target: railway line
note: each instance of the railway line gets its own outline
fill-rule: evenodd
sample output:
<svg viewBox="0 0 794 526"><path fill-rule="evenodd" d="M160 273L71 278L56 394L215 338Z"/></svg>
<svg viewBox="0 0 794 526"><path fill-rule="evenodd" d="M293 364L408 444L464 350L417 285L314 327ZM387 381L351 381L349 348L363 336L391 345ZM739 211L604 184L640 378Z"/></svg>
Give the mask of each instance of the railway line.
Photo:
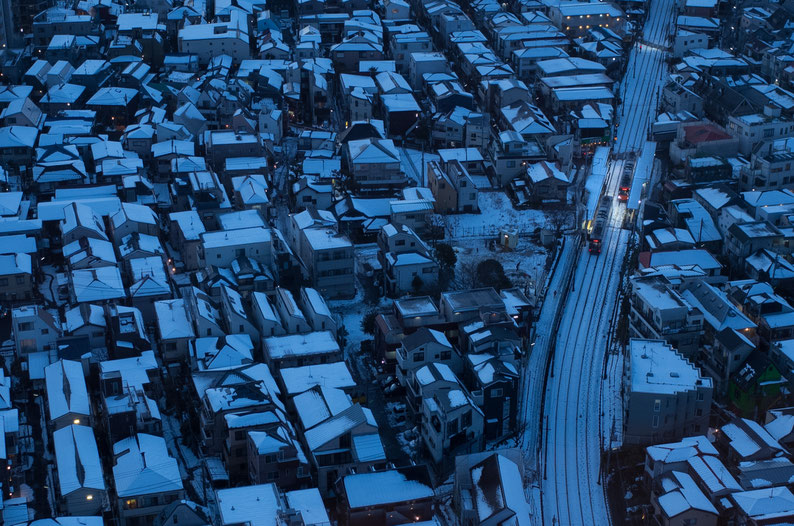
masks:
<svg viewBox="0 0 794 526"><path fill-rule="evenodd" d="M604 384L602 376L607 344L614 317L623 261L629 244L629 232L622 228L626 206L614 198L602 238L600 255L591 254L581 246L575 258L571 286L565 298L559 327L555 327L556 337L549 345L553 358L544 396L542 425L541 486L543 524L556 525L604 525L612 523L606 498L601 461L603 449L610 432L603 423L602 391ZM636 44L630 55L628 69L621 88L620 124L613 150L614 154L603 189L603 195L618 196L623 180L624 162L632 152L637 152L645 142L650 121L655 116L659 90L666 75L664 46L674 19L674 0L652 1L641 41Z"/></svg>

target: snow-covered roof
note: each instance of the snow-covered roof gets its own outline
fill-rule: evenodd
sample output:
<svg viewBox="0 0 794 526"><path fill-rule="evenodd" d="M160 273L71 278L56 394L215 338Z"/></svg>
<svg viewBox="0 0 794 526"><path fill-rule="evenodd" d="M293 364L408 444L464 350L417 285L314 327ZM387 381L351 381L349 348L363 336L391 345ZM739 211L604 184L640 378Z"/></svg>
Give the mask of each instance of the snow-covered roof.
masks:
<svg viewBox="0 0 794 526"><path fill-rule="evenodd" d="M324 250L328 250L353 247L348 237L332 229L314 228L307 228L302 231L309 246L315 251Z"/></svg>
<svg viewBox="0 0 794 526"><path fill-rule="evenodd" d="M711 378L702 376L699 370L689 361L667 343L662 340L632 339L630 343L630 372L631 392L644 393L675 394L681 392L694 390L700 387L711 387L712 383Z"/></svg>
<svg viewBox="0 0 794 526"><path fill-rule="evenodd" d="M81 262L84 266L97 267L104 263L115 265L117 261L113 244L108 241L100 239L83 237L66 245L62 248L62 253L72 267L78 266Z"/></svg>
<svg viewBox="0 0 794 526"><path fill-rule="evenodd" d="M362 408L358 403L349 407L343 411L331 417L305 432L304 436L309 450L313 452L335 439L351 431L360 425L368 425L374 428L378 428L371 411L366 408Z"/></svg>
<svg viewBox="0 0 794 526"><path fill-rule="evenodd" d="M293 402L300 421L305 430L310 429L336 415L344 411L353 405L350 396L338 388L321 385L317 385L293 397Z"/></svg>
<svg viewBox="0 0 794 526"><path fill-rule="evenodd" d="M691 476L686 473L677 471L673 471L666 477L663 483L667 492L658 498L659 504L667 518L673 518L688 510L695 510L716 515L718 514L717 510L700 489Z"/></svg>
<svg viewBox="0 0 794 526"><path fill-rule="evenodd" d="M206 337L194 339L192 347L200 369L213 369L218 370L235 368L241 365L253 363L253 344L249 335L244 334L227 334L223 338L215 337Z"/></svg>
<svg viewBox="0 0 794 526"><path fill-rule="evenodd" d="M511 523L515 526L527 526L531 524L530 513L524 492L524 484L520 469L513 461L501 454L495 453L471 468L470 473L472 480L472 491L474 503L479 519L483 523L506 510L512 511Z"/></svg>
<svg viewBox="0 0 794 526"><path fill-rule="evenodd" d="M305 526L323 526L331 523L320 493L317 488L306 489L290 491L285 494L287 504L289 508L300 512L302 521Z"/></svg>
<svg viewBox="0 0 794 526"><path fill-rule="evenodd" d="M729 300L724 292L703 281L690 284L681 296L688 303L699 310L704 316L704 320L718 332L728 327L737 331L755 328L756 324L748 318Z"/></svg>
<svg viewBox="0 0 794 526"><path fill-rule="evenodd" d="M646 252L640 254L640 264L645 268L675 265L681 267L689 265L697 265L702 269L708 271L721 269L721 265L707 250L699 249L684 249L686 250L670 251Z"/></svg>
<svg viewBox="0 0 794 526"><path fill-rule="evenodd" d="M160 336L163 339L193 338L195 336L192 325L189 319L184 299L180 298L175 299L155 301L154 304Z"/></svg>
<svg viewBox="0 0 794 526"><path fill-rule="evenodd" d="M259 310L259 312L264 320L278 323L279 325L281 322L280 317L274 309L267 295L262 292L254 292L252 297L253 299L253 303Z"/></svg>
<svg viewBox="0 0 794 526"><path fill-rule="evenodd" d="M188 210L190 211L174 212L169 215L170 220L177 222L182 233L186 240L198 240L202 234L206 232L206 228L201 220L200 216L196 210Z"/></svg>
<svg viewBox="0 0 794 526"><path fill-rule="evenodd" d="M386 259L391 267L396 267L422 265L433 263L433 261L427 257L415 252L408 252L396 254L392 252L388 252L386 255Z"/></svg>
<svg viewBox="0 0 794 526"><path fill-rule="evenodd" d="M142 433L132 436L115 443L113 447L113 453L116 458L116 463L113 469L116 492L119 497L149 495L182 490L183 486L182 480L176 458L170 457L165 439L161 437Z"/></svg>
<svg viewBox="0 0 794 526"><path fill-rule="evenodd" d="M102 375L118 371L121 376L122 384L134 390L143 390L144 385L150 383L148 371L157 370L158 366L153 350L143 351L140 356L110 360L104 360L99 363L100 371Z"/></svg>
<svg viewBox="0 0 794 526"><path fill-rule="evenodd" d="M727 468L717 456L706 455L704 456L694 456L689 458L687 462L692 471L702 482L711 494L723 494L727 491L741 491L742 488L738 481L731 475Z"/></svg>
<svg viewBox="0 0 794 526"><path fill-rule="evenodd" d="M0 128L0 149L5 148L34 148L39 132L37 128L22 126L8 126Z"/></svg>
<svg viewBox="0 0 794 526"><path fill-rule="evenodd" d="M79 425L69 425L54 432L53 437L58 477L58 484L61 496L65 497L78 490L83 489L105 491L105 486L103 472L94 432L90 427Z"/></svg>
<svg viewBox="0 0 794 526"><path fill-rule="evenodd" d="M309 287L304 287L302 290L302 294L306 299L306 305L303 307L310 307L315 314L331 318L332 316L331 312L325 300L322 296L316 289Z"/></svg>
<svg viewBox="0 0 794 526"><path fill-rule="evenodd" d="M138 90L132 88L112 87L102 87L86 102L86 106L102 106L127 107L138 94Z"/></svg>
<svg viewBox="0 0 794 526"><path fill-rule="evenodd" d="M550 179L565 183L569 183L569 177L553 163L548 161L542 161L542 162L530 164L527 169L527 175L532 182L536 184Z"/></svg>
<svg viewBox="0 0 794 526"><path fill-rule="evenodd" d="M351 161L356 164L393 163L400 162L400 156L392 140L388 139L363 139L350 141L347 144L350 154Z"/></svg>
<svg viewBox="0 0 794 526"><path fill-rule="evenodd" d="M247 228L266 227L266 223L260 214L257 210L249 209L225 213L218 216L218 221L222 230L230 231Z"/></svg>
<svg viewBox="0 0 794 526"><path fill-rule="evenodd" d="M351 388L357 385L351 374L347 365L344 361L281 369L280 372L287 396L303 393L314 386L330 387L340 389Z"/></svg>
<svg viewBox="0 0 794 526"><path fill-rule="evenodd" d="M71 274L71 280L76 300L81 303L117 299L126 297L126 294L120 272L118 268L114 266L109 266L97 268L73 270Z"/></svg>
<svg viewBox="0 0 794 526"><path fill-rule="evenodd" d="M721 432L727 439L729 447L739 458L746 459L755 455L766 448L773 453L777 451L783 451L783 447L769 433L765 428L753 420L745 419L739 419L725 425L721 428Z"/></svg>
<svg viewBox="0 0 794 526"><path fill-rule="evenodd" d="M0 276L6 276L22 274L32 274L32 257L28 254L0 254Z"/></svg>
<svg viewBox="0 0 794 526"><path fill-rule="evenodd" d="M772 416L772 420L767 422L764 426L766 430L775 440L780 441L789 437L794 431L794 413L792 413L791 408L785 408L781 409L775 409L769 410L767 420ZM794 340L787 340L790 346L794 344Z"/></svg>
<svg viewBox="0 0 794 526"><path fill-rule="evenodd" d="M432 488L422 482L408 479L406 475L396 470L357 474L344 477L343 482L345 493L349 508L353 509L380 506L388 504L405 502L432 498L434 494Z"/></svg>
<svg viewBox="0 0 794 526"><path fill-rule="evenodd" d="M78 306L66 311L64 317L63 328L66 333L71 333L84 326L91 325L98 327L106 327L106 322L104 310L101 306L92 304L83 303Z"/></svg>
<svg viewBox="0 0 794 526"><path fill-rule="evenodd" d="M271 241L271 235L270 230L264 227L251 227L249 228L243 228L230 231L228 230L206 232L201 235L205 249L210 248L232 247L241 245L258 243L263 244L269 244Z"/></svg>
<svg viewBox="0 0 794 526"><path fill-rule="evenodd" d="M426 386L436 381L441 380L454 383L459 385L459 381L457 377L448 365L443 363L431 363L424 366L415 371L414 376L417 382L422 386Z"/></svg>
<svg viewBox="0 0 794 526"><path fill-rule="evenodd" d="M249 526L271 526L279 524L282 507L278 489L275 484L254 485L218 490L216 496L221 526L245 524Z"/></svg>
<svg viewBox="0 0 794 526"><path fill-rule="evenodd" d="M794 494L785 486L733 493L730 497L742 510L750 519L758 523L771 521L778 517L789 517L794 514Z"/></svg>
<svg viewBox="0 0 794 526"><path fill-rule="evenodd" d="M70 413L76 415L78 419L75 423L80 423L78 415L89 416L91 411L82 364L79 362L67 360L60 360L51 364L44 369L47 398L47 405L49 412L49 419L54 420Z"/></svg>
<svg viewBox="0 0 794 526"><path fill-rule="evenodd" d="M699 454L717 456L718 452L714 446L709 442L708 437L702 436L687 437L676 443L661 444L647 447L646 450L647 455L656 462L662 462L666 464L686 461L687 459Z"/></svg>

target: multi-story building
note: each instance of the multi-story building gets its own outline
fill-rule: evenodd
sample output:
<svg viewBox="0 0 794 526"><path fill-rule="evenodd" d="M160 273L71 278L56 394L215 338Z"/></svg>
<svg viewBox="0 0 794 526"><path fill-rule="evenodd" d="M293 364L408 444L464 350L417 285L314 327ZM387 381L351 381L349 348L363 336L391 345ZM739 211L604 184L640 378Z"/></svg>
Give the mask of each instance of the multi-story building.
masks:
<svg viewBox="0 0 794 526"><path fill-rule="evenodd" d="M631 337L650 339L661 339L676 348L683 356L692 357L698 350L703 329L703 313L693 308L680 297L679 293L659 278L645 278L633 277L631 281L631 313L629 319L629 329Z"/></svg>
<svg viewBox="0 0 794 526"><path fill-rule="evenodd" d="M664 340L632 339L625 365L626 391L624 398L624 440L626 444L650 444L666 440L677 440L686 436L705 432L708 426L713 388L711 378L702 376L700 370Z"/></svg>
<svg viewBox="0 0 794 526"><path fill-rule="evenodd" d="M95 435L91 427L72 424L57 430L53 433L52 440L54 445L57 473L58 493L60 498L59 507L68 515L90 515L98 513L108 508L106 487Z"/></svg>
<svg viewBox="0 0 794 526"><path fill-rule="evenodd" d="M457 212L470 213L479 211L478 200L479 191L467 169L458 160L453 159L443 167L436 161L427 162L427 172L428 184L435 198L434 209L436 213L444 213Z"/></svg>
<svg viewBox="0 0 794 526"><path fill-rule="evenodd" d="M112 445L115 462L113 473L117 498L114 511L122 526L141 526L152 523L157 515L168 505L175 501L186 498L182 479L176 458L170 456L165 439L160 437L141 433L122 440Z"/></svg>
<svg viewBox="0 0 794 526"><path fill-rule="evenodd" d="M750 163L742 167L739 186L742 191L773 189L782 187L794 182L794 140L789 137L769 141L755 148ZM770 130L774 133L774 128Z"/></svg>
<svg viewBox="0 0 794 526"><path fill-rule="evenodd" d="M786 118L781 118L779 109L774 109L766 106L763 113L736 116L732 115L728 116L727 131L739 140L739 153L745 156L751 156L756 145L762 142L794 136L794 121Z"/></svg>
<svg viewBox="0 0 794 526"><path fill-rule="evenodd" d="M364 191L398 187L404 186L407 182L406 176L402 173L400 155L392 140L388 139L361 139L349 141L343 151L343 157L353 181Z"/></svg>
<svg viewBox="0 0 794 526"><path fill-rule="evenodd" d="M435 330L422 327L415 332L405 337L396 355L397 359L397 365L396 376L402 385L408 385L409 372L420 368L425 365L432 363L448 365L457 374L462 373L462 363L460 354L452 345L443 333Z"/></svg>
<svg viewBox="0 0 794 526"><path fill-rule="evenodd" d="M230 267L234 260L241 257L247 257L266 265L272 263L272 242L270 230L263 227L251 227L242 229L206 232L201 235L203 256L204 263L208 266L225 267Z"/></svg>
<svg viewBox="0 0 794 526"><path fill-rule="evenodd" d="M421 434L423 443L430 457L441 472L452 466L455 455L481 451L484 444L484 416L482 411L464 388L460 385L453 388L438 390L432 396L423 399L422 404Z"/></svg>
<svg viewBox="0 0 794 526"><path fill-rule="evenodd" d="M572 38L583 36L592 28L599 27L605 27L619 34L623 32L625 21L624 13L616 6L609 2L563 2L553 5L549 10L548 15L555 25Z"/></svg>
<svg viewBox="0 0 794 526"><path fill-rule="evenodd" d="M208 64L212 58L221 54L226 54L238 61L250 58L250 43L247 20L243 11L238 9L231 9L229 22L223 22L196 24L187 25L179 30L178 47L181 53L198 55L200 64Z"/></svg>
<svg viewBox="0 0 794 526"><path fill-rule="evenodd" d="M354 262L354 256L353 245L349 239L336 231L318 228L308 228L300 231L305 243L301 244L304 250L299 255L308 271L312 287L327 297L352 297L355 293L355 283L353 274Z"/></svg>

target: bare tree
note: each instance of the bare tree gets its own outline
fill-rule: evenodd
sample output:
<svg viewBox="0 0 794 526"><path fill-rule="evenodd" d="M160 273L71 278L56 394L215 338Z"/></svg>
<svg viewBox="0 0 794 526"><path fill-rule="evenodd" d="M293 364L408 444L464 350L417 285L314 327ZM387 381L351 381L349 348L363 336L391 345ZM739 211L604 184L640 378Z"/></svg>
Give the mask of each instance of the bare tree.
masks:
<svg viewBox="0 0 794 526"><path fill-rule="evenodd" d="M473 261L460 262L458 272L456 272L456 280L462 289L469 289L477 287L477 263Z"/></svg>
<svg viewBox="0 0 794 526"><path fill-rule="evenodd" d="M432 241L434 248L437 240L442 240L445 238L446 222L443 216L436 214L431 214L428 218L427 222L428 234Z"/></svg>
<svg viewBox="0 0 794 526"><path fill-rule="evenodd" d="M547 220L555 234L560 235L564 229L568 227L572 219L572 213L566 209L557 209L547 212Z"/></svg>

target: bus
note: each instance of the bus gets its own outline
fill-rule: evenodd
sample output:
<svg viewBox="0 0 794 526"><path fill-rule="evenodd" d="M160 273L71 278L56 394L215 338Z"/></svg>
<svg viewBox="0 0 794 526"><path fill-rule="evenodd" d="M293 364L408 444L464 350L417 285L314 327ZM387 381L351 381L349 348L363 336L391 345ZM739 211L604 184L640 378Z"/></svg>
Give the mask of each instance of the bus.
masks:
<svg viewBox="0 0 794 526"><path fill-rule="evenodd" d="M612 203L612 196L604 195L601 199L599 206L594 217L590 222L588 234L588 249L590 254L600 255L602 245L602 241L605 234Z"/></svg>
<svg viewBox="0 0 794 526"><path fill-rule="evenodd" d="M629 198L634 172L634 160L626 160L623 167L623 170L618 193L618 200L622 202L627 202Z"/></svg>

